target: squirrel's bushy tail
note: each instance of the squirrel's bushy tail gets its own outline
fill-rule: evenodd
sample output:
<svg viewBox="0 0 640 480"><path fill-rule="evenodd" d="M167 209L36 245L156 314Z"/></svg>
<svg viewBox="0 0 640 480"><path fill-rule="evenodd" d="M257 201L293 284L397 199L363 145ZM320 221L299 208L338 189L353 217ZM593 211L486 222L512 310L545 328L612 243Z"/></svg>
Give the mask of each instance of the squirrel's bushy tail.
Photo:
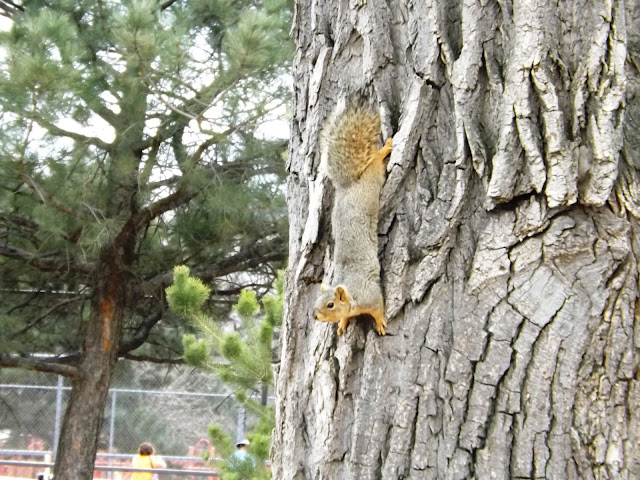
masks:
<svg viewBox="0 0 640 480"><path fill-rule="evenodd" d="M324 131L324 136L323 140L326 158L325 163L326 172L333 183L344 187L348 186L358 179L376 156L378 149L378 139L380 132L380 116L378 112L367 105L362 103L356 103L348 106L342 113L333 112Z"/></svg>

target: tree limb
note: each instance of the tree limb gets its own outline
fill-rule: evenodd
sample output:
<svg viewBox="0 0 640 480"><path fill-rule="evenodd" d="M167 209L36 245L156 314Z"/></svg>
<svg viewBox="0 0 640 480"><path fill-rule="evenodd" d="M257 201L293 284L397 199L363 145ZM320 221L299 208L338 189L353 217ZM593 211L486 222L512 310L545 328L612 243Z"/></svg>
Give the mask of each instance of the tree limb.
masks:
<svg viewBox="0 0 640 480"><path fill-rule="evenodd" d="M178 1L176 0L166 0L160 4L160 10L163 11L170 7L172 5Z"/></svg>
<svg viewBox="0 0 640 480"><path fill-rule="evenodd" d="M183 183L178 187L177 191L167 196L140 210L131 221L135 228L139 228L165 212L176 208L189 202L198 192L188 192Z"/></svg>
<svg viewBox="0 0 640 480"><path fill-rule="evenodd" d="M91 273L94 265L78 261L63 261L52 259L41 258L34 254L14 247L0 245L0 256L22 261L31 266L43 271L53 271L60 272L73 271L86 274Z"/></svg>
<svg viewBox="0 0 640 480"><path fill-rule="evenodd" d="M178 175L171 176L172 177L157 181L151 182L147 185L148 191L152 191L158 188L163 187L172 186L176 184L182 177Z"/></svg>
<svg viewBox="0 0 640 480"><path fill-rule="evenodd" d="M162 319L163 314L162 310L153 315L145 317L136 329L133 335L128 339L121 341L119 349L119 355L123 356L143 345L146 341L152 328Z"/></svg>
<svg viewBox="0 0 640 480"><path fill-rule="evenodd" d="M76 132L70 131L57 126L35 115L22 115L26 118L34 121L44 128L48 130L48 132L56 136L62 136L70 138L81 143L94 145L102 150L110 151L112 145L96 137L89 137Z"/></svg>
<svg viewBox="0 0 640 480"><path fill-rule="evenodd" d="M20 170L21 176L27 185L39 196L43 203L47 203L53 205L60 211L84 221L88 221L89 217L65 204L61 202L47 192L41 187L30 177L25 174L21 164Z"/></svg>
<svg viewBox="0 0 640 480"><path fill-rule="evenodd" d="M137 361L149 362L159 364L168 364L179 365L186 364L182 358L175 358L169 359L154 357L146 355L133 355L128 353L126 354L122 354L120 357L128 360Z"/></svg>
<svg viewBox="0 0 640 480"><path fill-rule="evenodd" d="M161 124L163 127L159 129L156 135L143 140L136 150L145 150L150 147L154 141L164 142L173 136L180 128L184 128L193 118L197 118L210 107L212 103L217 97L231 88L237 80L236 76L225 79L221 79L223 75L217 77L210 83L204 87L193 97L187 100L178 108L169 108L172 112L165 116ZM156 91L151 84L150 89L152 92Z"/></svg>
<svg viewBox="0 0 640 480"><path fill-rule="evenodd" d="M0 212L0 222L4 223L11 224L29 229L34 231L39 229L39 225L31 220L27 218L21 217L14 215L7 214Z"/></svg>
<svg viewBox="0 0 640 480"><path fill-rule="evenodd" d="M24 7L21 5L16 4L16 3L10 0L0 0L0 15L11 19L17 11L24 11Z"/></svg>
<svg viewBox="0 0 640 480"><path fill-rule="evenodd" d="M78 370L76 366L47 359L42 359L31 356L23 356L15 354L0 354L0 367L5 368L21 368L43 372L53 373L67 377L72 378L78 374Z"/></svg>

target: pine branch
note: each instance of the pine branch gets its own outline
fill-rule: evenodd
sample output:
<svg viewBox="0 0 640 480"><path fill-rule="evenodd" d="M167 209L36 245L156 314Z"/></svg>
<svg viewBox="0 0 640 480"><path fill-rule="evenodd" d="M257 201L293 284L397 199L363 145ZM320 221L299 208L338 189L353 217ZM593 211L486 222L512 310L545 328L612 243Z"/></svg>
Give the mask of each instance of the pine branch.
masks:
<svg viewBox="0 0 640 480"><path fill-rule="evenodd" d="M0 0L0 15L11 19L17 11L24 11L24 7L21 5L19 5L14 2L10 0Z"/></svg>
<svg viewBox="0 0 640 480"><path fill-rule="evenodd" d="M20 217L15 215L11 215L0 212L0 222L8 224L12 224L17 226L22 227L35 231L39 229L39 225L31 220L26 218Z"/></svg>
<svg viewBox="0 0 640 480"><path fill-rule="evenodd" d="M61 261L52 259L42 258L32 253L11 246L0 245L0 256L22 261L29 265L42 271L66 272L71 271L88 274L93 271L93 265L78 261Z"/></svg>
<svg viewBox="0 0 640 480"><path fill-rule="evenodd" d="M177 190L173 193L159 200L144 208L132 219L132 223L136 228L140 228L144 225L166 212L188 203L193 198L199 193L195 191L189 192L183 181L178 184ZM247 170L250 165L239 162L231 162L231 163L220 165L216 168L216 173L222 176L228 173L241 169ZM203 154L209 147L218 142L218 138L209 138L201 144L191 158L192 165L198 162ZM277 167L267 167L260 169L255 169L251 173L252 176L279 172ZM177 177L173 177L165 182L175 182Z"/></svg>
<svg viewBox="0 0 640 480"><path fill-rule="evenodd" d="M84 298L80 297L76 297L74 298L66 299L59 302L47 309L37 317L33 320L29 322L26 326L11 335L13 339L25 333L29 330L34 327L57 309L67 305L73 303L84 300Z"/></svg>
<svg viewBox="0 0 640 480"><path fill-rule="evenodd" d="M58 200L46 191L43 188L24 172L22 160L21 162L20 160L19 167L21 177L28 186L39 196L43 203L49 204L55 207L64 213L84 221L88 221L91 219L83 213L69 206Z"/></svg>
<svg viewBox="0 0 640 480"><path fill-rule="evenodd" d="M166 212L174 209L189 202L198 192L193 192L189 193L182 182L178 187L177 191L163 198L140 210L138 214L131 220L133 226L138 229L152 220Z"/></svg>
<svg viewBox="0 0 640 480"><path fill-rule="evenodd" d="M86 95L79 95L87 104L90 109L114 128L118 125L118 115L111 110L96 97L90 94ZM86 137L89 138L94 138L92 137Z"/></svg>
<svg viewBox="0 0 640 480"><path fill-rule="evenodd" d="M23 180L34 192L38 194L43 202L54 206L63 212L85 221L90 219L87 216L64 204L56 199L42 188L30 177L26 174L24 166L24 160L29 140L35 120L31 119L21 148L20 156L17 160L18 168L20 176ZM35 109L35 102L34 104L34 111Z"/></svg>
<svg viewBox="0 0 640 480"><path fill-rule="evenodd" d="M118 115L108 108L92 90L81 90L77 94L87 105L92 111L108 123L115 128L118 123ZM100 59L93 45L89 42L84 42L82 47L88 50L90 54L87 58L96 68L102 74L99 80L106 91L109 91L112 95L117 96L109 87L109 82L105 80L107 72L115 76L118 72L108 63ZM84 39L85 27L77 16L71 16L77 28L82 34L76 37L79 41Z"/></svg>
<svg viewBox="0 0 640 480"><path fill-rule="evenodd" d="M174 124L173 128L165 131L159 130L155 136L147 139L143 143L139 148L143 150L165 141L169 138L173 136L182 129L192 120L196 120L200 132L209 136L207 140L201 144L192 157L191 163L194 165L200 160L203 153L212 145L219 143L227 138L233 133L255 123L264 117L267 112L275 110L283 104L281 103L276 104L268 109L264 108L265 101L259 105L255 106L253 115L249 115L245 121L234 124L222 132L216 132L202 127L203 118L202 114L209 108L213 100L206 104L199 99L199 95L185 101L185 105L190 105L178 108L171 105L162 98L162 93L155 91L156 94L162 103L170 109L175 116L182 117L184 121ZM198 105L197 113L188 113L194 110L193 105ZM149 89L154 92L152 84ZM163 123L168 122L168 120L163 120ZM218 93L223 94L225 90Z"/></svg>
<svg viewBox="0 0 640 480"><path fill-rule="evenodd" d="M186 100L180 107L169 107L171 112L163 117L161 124L163 127L159 129L156 135L143 140L136 150L145 150L151 146L153 142L164 142L171 138L174 134L182 128L186 127L191 120L195 118L199 118L212 104L218 97L233 87L239 79L234 76L225 79L221 79L225 76L220 76L204 87L193 97ZM153 85L149 85L151 92L157 92Z"/></svg>
<svg viewBox="0 0 640 480"><path fill-rule="evenodd" d="M141 189L147 188L150 191L157 187L152 183L148 183L156 163L161 144L160 142L153 142L147 154L147 158L144 163L139 175L139 184ZM170 180L181 178L178 176L173 176ZM163 186L162 182L157 182L162 184L157 186ZM175 183L175 180L172 181Z"/></svg>
<svg viewBox="0 0 640 480"><path fill-rule="evenodd" d="M22 236L27 237L27 231L38 232L41 228L39 224L29 219L15 215L11 215L0 212L0 223L8 225L10 224L19 227L21 227L20 232ZM76 244L81 230L75 232L70 234L60 234L61 238L70 243Z"/></svg>
<svg viewBox="0 0 640 480"><path fill-rule="evenodd" d="M182 177L178 175L175 175L166 179L153 182L149 183L146 187L151 191L152 191L158 188L163 187L174 186Z"/></svg>
<svg viewBox="0 0 640 480"><path fill-rule="evenodd" d="M107 143L96 137L91 137L75 132L64 129L53 124L32 113L27 115L22 115L26 118L35 122L52 134L56 136L61 136L70 138L80 143L93 145L105 151L111 151L111 144Z"/></svg>
<svg viewBox="0 0 640 480"><path fill-rule="evenodd" d="M72 378L78 374L78 370L76 366L65 363L69 360L77 357L61 357L63 358L52 357L48 359L29 356L23 356L15 354L0 354L0 367L5 368L22 368L42 372L52 373ZM62 362L54 360L64 360Z"/></svg>
<svg viewBox="0 0 640 480"><path fill-rule="evenodd" d="M287 257L287 245L285 240L279 237L254 244L250 247L246 247L240 250L237 254L224 258L213 264L191 268L191 275L199 278L208 283L217 278L241 271L248 271L263 264L270 262L278 262L285 261ZM160 274L143 283L139 286L141 294L147 294L167 287L173 282L173 270Z"/></svg>
<svg viewBox="0 0 640 480"><path fill-rule="evenodd" d="M166 0L160 4L160 10L163 11L170 7L172 5L178 1L176 0Z"/></svg>
<svg viewBox="0 0 640 480"><path fill-rule="evenodd" d="M220 139L216 136L211 136L205 141L199 145L198 149L194 153L192 157L192 163L195 164L199 162L204 152L213 145L219 143ZM229 135L232 131L228 131ZM226 137L227 132L224 132Z"/></svg>

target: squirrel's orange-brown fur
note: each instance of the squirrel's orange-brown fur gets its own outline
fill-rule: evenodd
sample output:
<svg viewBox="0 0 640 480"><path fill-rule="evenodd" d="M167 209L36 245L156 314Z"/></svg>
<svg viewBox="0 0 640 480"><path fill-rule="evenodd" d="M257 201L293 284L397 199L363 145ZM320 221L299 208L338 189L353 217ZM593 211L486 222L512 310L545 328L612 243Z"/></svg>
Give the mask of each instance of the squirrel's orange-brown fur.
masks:
<svg viewBox="0 0 640 480"><path fill-rule="evenodd" d="M322 293L316 301L314 312L316 320L324 322L339 322L337 334L343 334L350 319L360 315L369 315L375 320L377 333L385 335L384 302L380 282L380 266L377 254L377 227L379 208L379 197L386 174L385 157L391 152L392 140L388 139L382 147L378 148L378 138L380 130L380 118L378 112L359 104L348 107L344 113L332 116L324 133L324 167L336 190L332 218L332 230L334 242L334 287Z"/></svg>

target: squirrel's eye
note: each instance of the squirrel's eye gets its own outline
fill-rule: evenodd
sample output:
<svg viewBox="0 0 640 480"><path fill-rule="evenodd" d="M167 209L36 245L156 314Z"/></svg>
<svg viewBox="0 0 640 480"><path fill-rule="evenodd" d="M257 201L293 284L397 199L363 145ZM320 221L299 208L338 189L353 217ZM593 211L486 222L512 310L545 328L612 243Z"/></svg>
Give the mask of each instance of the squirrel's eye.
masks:
<svg viewBox="0 0 640 480"><path fill-rule="evenodd" d="M327 305L327 309L328 308L330 309L334 307L334 303L333 302L329 302Z"/></svg>

